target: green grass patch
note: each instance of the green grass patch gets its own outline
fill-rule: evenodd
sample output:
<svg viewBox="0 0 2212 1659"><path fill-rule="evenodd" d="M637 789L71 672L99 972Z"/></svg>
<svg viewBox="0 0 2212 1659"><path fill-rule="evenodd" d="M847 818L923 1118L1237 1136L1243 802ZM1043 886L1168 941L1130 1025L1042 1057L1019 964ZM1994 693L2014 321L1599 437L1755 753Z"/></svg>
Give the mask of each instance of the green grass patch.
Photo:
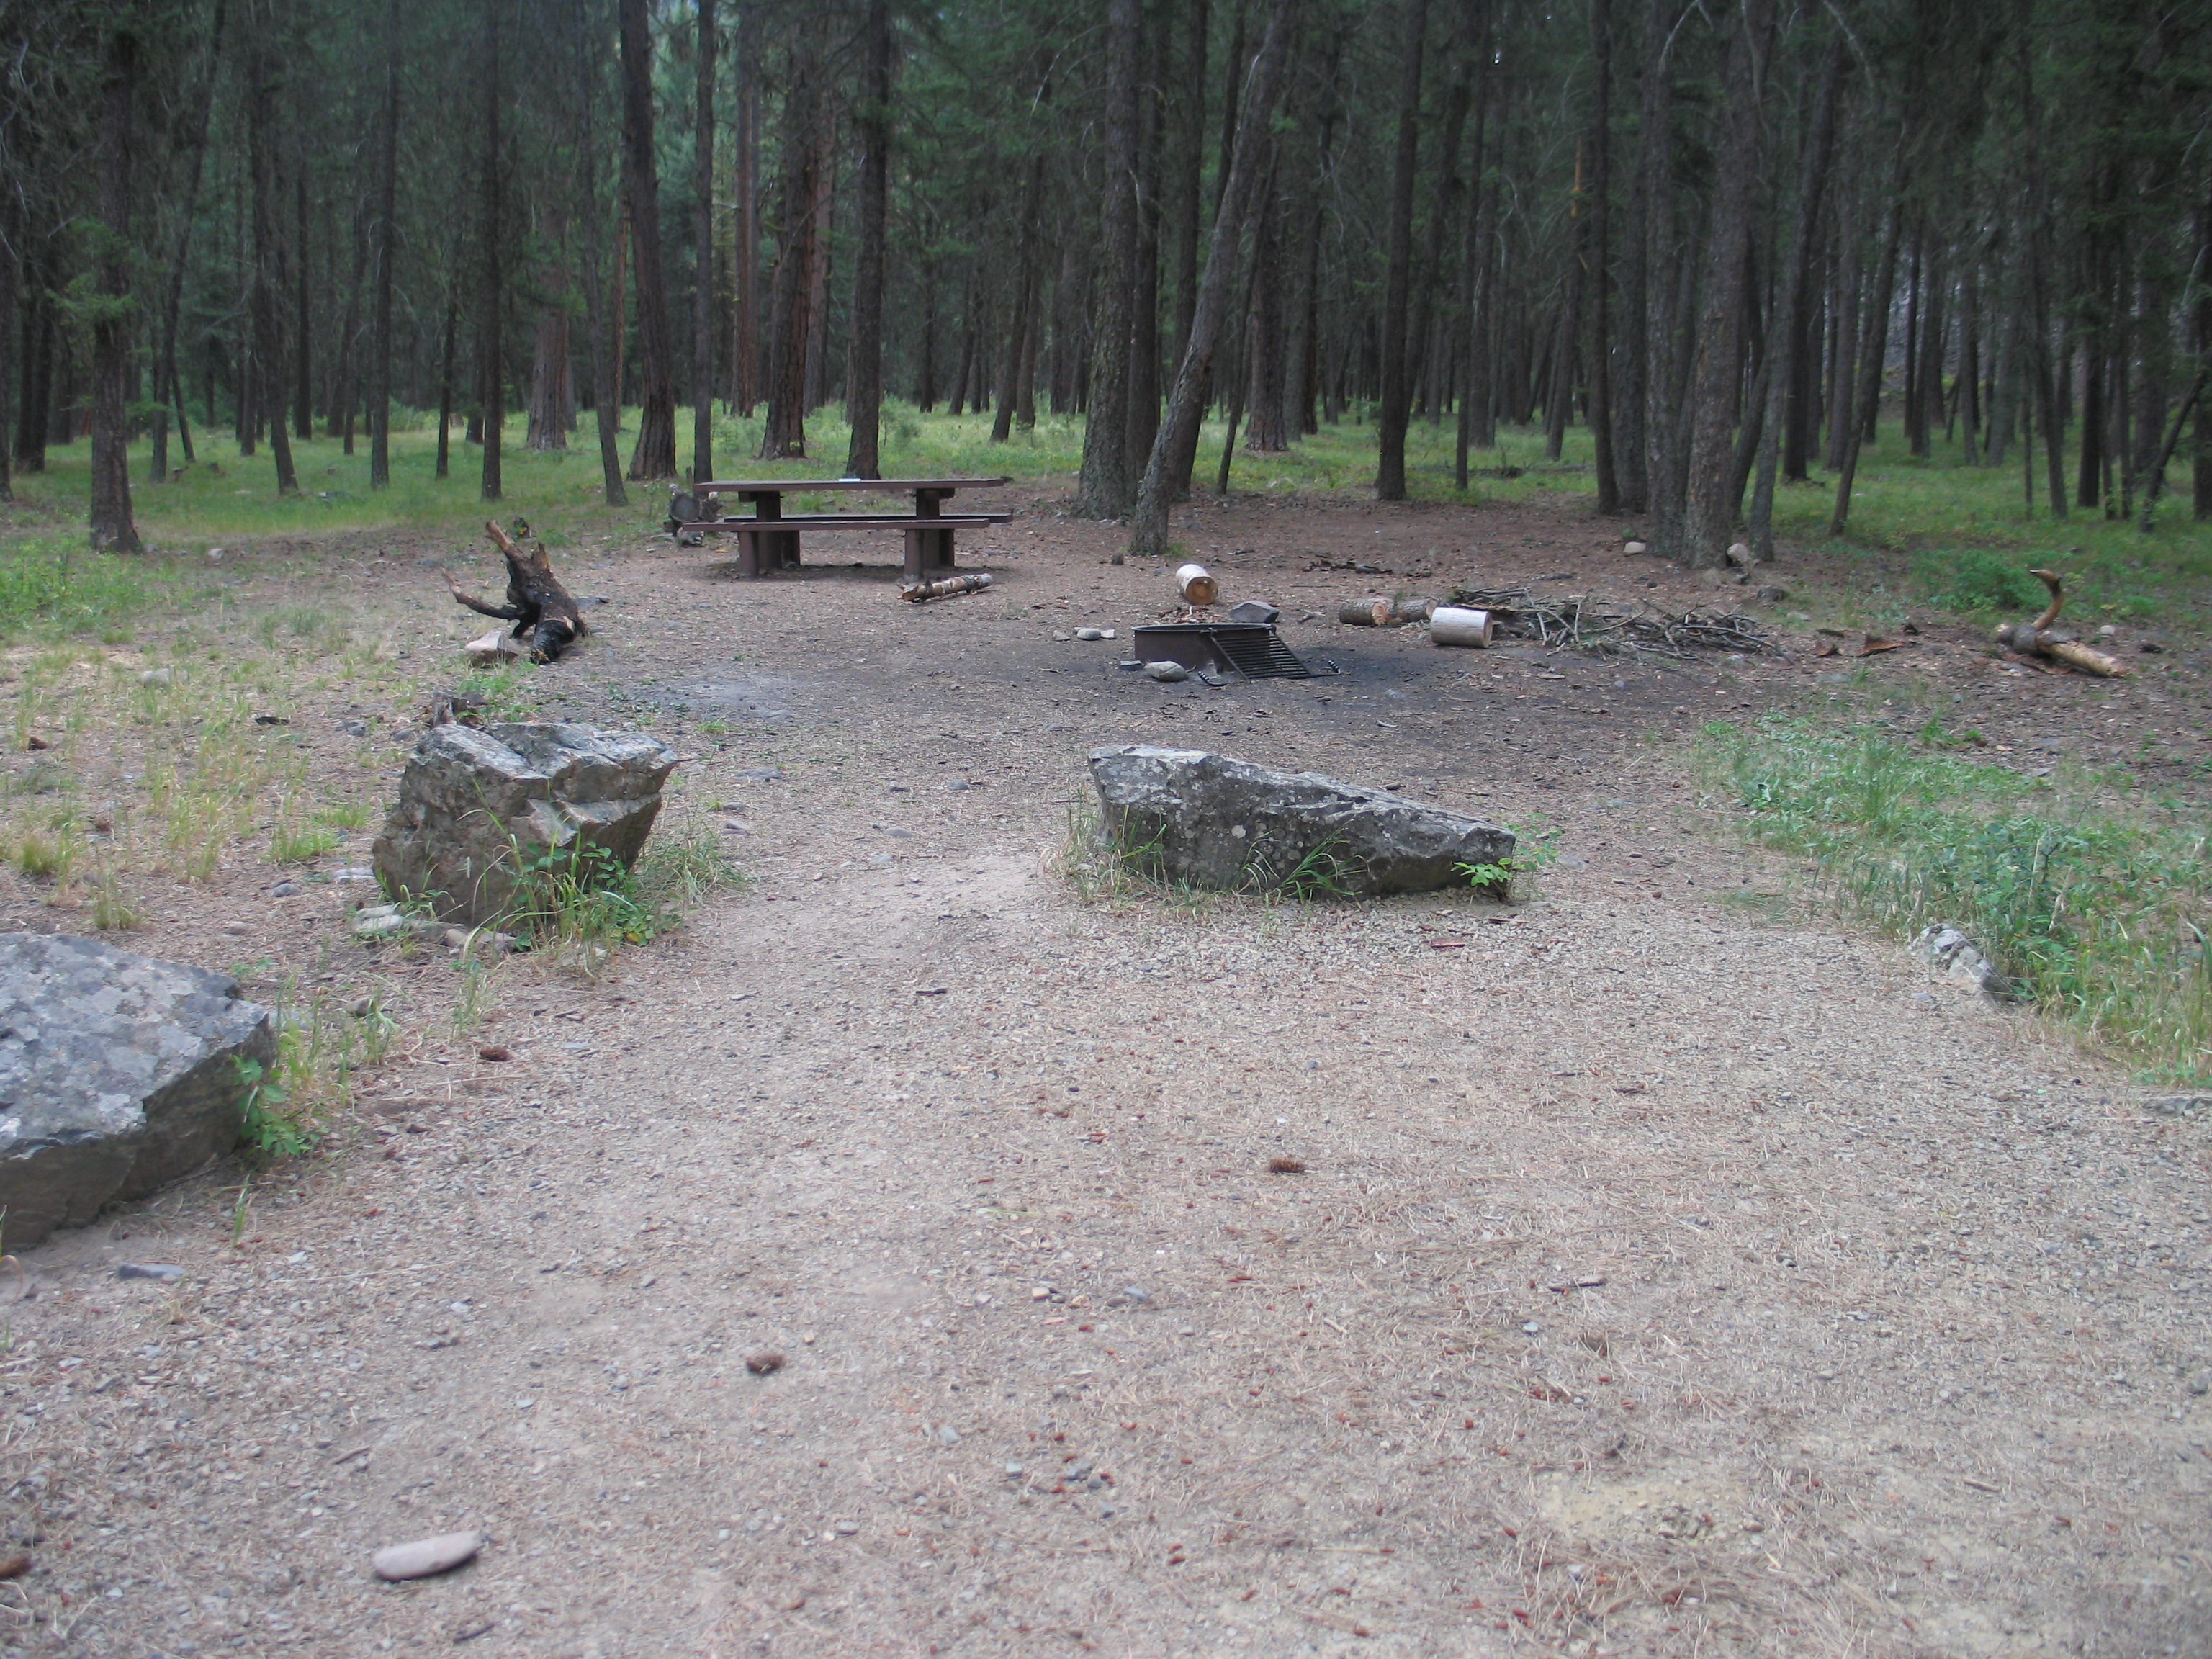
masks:
<svg viewBox="0 0 2212 1659"><path fill-rule="evenodd" d="M117 644L128 639L136 616L151 606L178 604L183 582L175 561L98 555L67 536L46 535L12 541L0 539L0 645L89 634Z"/></svg>
<svg viewBox="0 0 2212 1659"><path fill-rule="evenodd" d="M2043 1014L2071 1025L2089 1041L2140 1062L2154 1079L2197 1085L2212 1080L2212 884L2203 824L2119 807L2093 790L2070 794L1992 764L1918 751L1899 738L1868 729L1835 730L1778 719L1706 728L1705 753L1711 773L1747 810L1753 840L1814 859L1817 893L1890 932L1906 936L1935 921L1966 931Z"/></svg>

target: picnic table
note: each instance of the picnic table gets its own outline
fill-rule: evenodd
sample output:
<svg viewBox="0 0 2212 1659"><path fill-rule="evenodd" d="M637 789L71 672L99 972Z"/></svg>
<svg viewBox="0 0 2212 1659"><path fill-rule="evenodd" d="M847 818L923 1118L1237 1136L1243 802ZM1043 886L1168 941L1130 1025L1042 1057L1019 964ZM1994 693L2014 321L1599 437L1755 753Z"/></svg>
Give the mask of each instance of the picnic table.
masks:
<svg viewBox="0 0 2212 1659"><path fill-rule="evenodd" d="M904 534L904 578L916 582L954 568L957 531L1008 522L1011 512L945 514L942 503L962 490L1003 486L1011 479L1002 477L902 479L751 480L715 481L696 486L693 493L702 509L716 514L678 523L678 532L738 535L739 575L748 579L799 566L801 533L896 529ZM871 513L787 514L782 508L785 495L861 491L912 495L911 514ZM751 516L722 516L707 503L717 495L754 506Z"/></svg>

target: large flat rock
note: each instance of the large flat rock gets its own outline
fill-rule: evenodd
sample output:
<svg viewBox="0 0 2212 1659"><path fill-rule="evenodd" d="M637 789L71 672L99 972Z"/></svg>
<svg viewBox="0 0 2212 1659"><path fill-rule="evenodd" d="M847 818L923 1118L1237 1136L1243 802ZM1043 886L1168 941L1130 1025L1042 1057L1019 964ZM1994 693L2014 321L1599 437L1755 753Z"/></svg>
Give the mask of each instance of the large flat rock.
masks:
<svg viewBox="0 0 2212 1659"><path fill-rule="evenodd" d="M421 739L402 779L398 797L373 849L374 870L388 895L424 898L443 921L472 926L495 921L507 912L520 870L545 853L584 844L603 848L626 869L636 860L660 809L662 785L678 760L675 751L649 736L567 723L514 723L478 729L452 723L434 727Z"/></svg>
<svg viewBox="0 0 2212 1659"><path fill-rule="evenodd" d="M1504 862L1516 849L1510 830L1386 791L1310 773L1285 773L1207 751L1133 745L1096 749L1090 755L1090 772L1099 796L1105 832L1145 873L1209 888L1251 891L1291 890L1301 896L1361 897L1466 886L1460 866Z"/></svg>
<svg viewBox="0 0 2212 1659"><path fill-rule="evenodd" d="M269 1009L240 998L238 981L223 974L134 955L99 941L70 936L0 934L0 1224L7 1249L33 1245L57 1227L85 1224L111 1200L140 1196L234 1148L242 1131L247 1085L238 1064L242 1060L274 1062L276 1029Z"/></svg>

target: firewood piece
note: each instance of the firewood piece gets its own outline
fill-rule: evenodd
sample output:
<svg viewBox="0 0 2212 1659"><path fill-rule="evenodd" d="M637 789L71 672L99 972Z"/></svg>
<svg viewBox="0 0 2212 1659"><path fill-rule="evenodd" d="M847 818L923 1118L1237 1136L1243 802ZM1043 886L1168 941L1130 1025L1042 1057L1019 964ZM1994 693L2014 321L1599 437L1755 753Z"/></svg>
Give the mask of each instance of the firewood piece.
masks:
<svg viewBox="0 0 2212 1659"><path fill-rule="evenodd" d="M933 581L902 584L900 591L902 599L920 605L935 598L953 596L982 590L991 586L992 577L988 572L953 574Z"/></svg>
<svg viewBox="0 0 2212 1659"><path fill-rule="evenodd" d="M568 647L589 634L576 604L550 569L549 552L541 540L526 552L495 522L487 521L486 531L506 560L509 580L505 605L493 605L463 591L450 571L444 573L457 602L483 615L515 623L513 637L529 641L528 653L532 662L552 663ZM526 535L528 528L518 520L518 529Z"/></svg>

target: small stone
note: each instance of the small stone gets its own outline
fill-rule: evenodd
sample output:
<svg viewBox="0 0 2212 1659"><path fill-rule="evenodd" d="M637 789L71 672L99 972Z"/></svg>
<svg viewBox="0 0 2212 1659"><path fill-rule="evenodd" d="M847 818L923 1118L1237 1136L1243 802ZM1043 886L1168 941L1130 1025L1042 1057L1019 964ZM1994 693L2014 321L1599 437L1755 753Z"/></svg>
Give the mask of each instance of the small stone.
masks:
<svg viewBox="0 0 2212 1659"><path fill-rule="evenodd" d="M1575 1281L1576 1287L1581 1289L1591 1289L1603 1286L1607 1281L1603 1275L1588 1274L1577 1278Z"/></svg>
<svg viewBox="0 0 2212 1659"><path fill-rule="evenodd" d="M1757 598L1765 602L1777 603L1788 599L1789 589L1775 583L1760 586L1757 591Z"/></svg>
<svg viewBox="0 0 2212 1659"><path fill-rule="evenodd" d="M1145 672L1156 681L1165 683L1180 682L1189 678L1189 670L1182 665L1170 661L1153 661L1145 664Z"/></svg>
<svg viewBox="0 0 2212 1659"><path fill-rule="evenodd" d="M1085 627L1076 629L1074 636L1078 641L1102 641L1108 636L1103 629L1094 627Z"/></svg>
<svg viewBox="0 0 2212 1659"><path fill-rule="evenodd" d="M1054 629L1052 635L1053 640L1057 642L1066 642L1077 636L1063 629Z"/></svg>
<svg viewBox="0 0 2212 1659"><path fill-rule="evenodd" d="M957 1444L961 1437L957 1431L948 1425L939 1426L937 1432L939 1443L943 1447L950 1448Z"/></svg>
<svg viewBox="0 0 2212 1659"><path fill-rule="evenodd" d="M510 1049L501 1045L488 1045L478 1048L478 1057L480 1060L496 1063L510 1061L514 1058Z"/></svg>
<svg viewBox="0 0 2212 1659"><path fill-rule="evenodd" d="M781 769L770 766L748 769L738 771L734 775L738 780L755 781L786 781L786 775Z"/></svg>
<svg viewBox="0 0 2212 1659"><path fill-rule="evenodd" d="M286 897L298 895L303 890L297 883L286 879L275 883L270 890L271 896Z"/></svg>
<svg viewBox="0 0 2212 1659"><path fill-rule="evenodd" d="M151 686L167 686L173 684L173 671L167 667L142 671L138 677L141 684Z"/></svg>
<svg viewBox="0 0 2212 1659"><path fill-rule="evenodd" d="M30 1557L26 1552L15 1551L0 1557L0 1580L9 1580L21 1577L29 1572L33 1564Z"/></svg>
<svg viewBox="0 0 2212 1659"><path fill-rule="evenodd" d="M366 1018L370 1012L374 1005L374 1000L368 996L363 996L355 1000L349 1008L349 1012L354 1018Z"/></svg>
<svg viewBox="0 0 2212 1659"><path fill-rule="evenodd" d="M1120 1295L1123 1300L1135 1304L1141 1304L1149 1300L1149 1292L1144 1289L1133 1285L1122 1287Z"/></svg>
<svg viewBox="0 0 2212 1659"><path fill-rule="evenodd" d="M1632 556L1643 555L1648 551L1647 544L1639 540L1630 540L1624 544L1623 551L1625 555Z"/></svg>
<svg viewBox="0 0 2212 1659"><path fill-rule="evenodd" d="M1005 1474L1010 1478L1020 1478L1024 1473L1024 1467L1021 1462L1009 1462L1005 1466Z"/></svg>
<svg viewBox="0 0 2212 1659"><path fill-rule="evenodd" d="M482 1532L465 1531L391 1546L376 1552L371 1563L377 1575L388 1581L402 1581L428 1577L447 1571L473 1559L487 1542Z"/></svg>
<svg viewBox="0 0 2212 1659"><path fill-rule="evenodd" d="M1047 1285L1038 1285L1032 1288L1031 1295L1032 1300L1042 1301L1048 1299L1051 1294L1050 1287Z"/></svg>
<svg viewBox="0 0 2212 1659"><path fill-rule="evenodd" d="M368 866L342 866L331 873L330 879L335 884L363 884L374 880L374 870Z"/></svg>
<svg viewBox="0 0 2212 1659"><path fill-rule="evenodd" d="M833 1530L836 1535L849 1536L856 1534L860 1529L857 1521L843 1520L835 1523Z"/></svg>
<svg viewBox="0 0 2212 1659"><path fill-rule="evenodd" d="M125 1262L118 1264L116 1273L118 1279L150 1279L164 1282L174 1282L185 1277L186 1270L180 1267L168 1264L140 1264Z"/></svg>
<svg viewBox="0 0 2212 1659"><path fill-rule="evenodd" d="M1750 567L1754 562L1752 550L1747 544L1739 542L1730 544L1726 550L1726 558L1731 565L1745 568Z"/></svg>
<svg viewBox="0 0 2212 1659"><path fill-rule="evenodd" d="M1539 1322L1532 1320L1523 1323L1521 1328L1523 1334L1533 1336L1540 1334L1541 1327Z"/></svg>
<svg viewBox="0 0 2212 1659"><path fill-rule="evenodd" d="M766 1376L780 1370L786 1363L785 1356L778 1351L763 1350L749 1355L744 1361L747 1371L757 1376Z"/></svg>
<svg viewBox="0 0 2212 1659"><path fill-rule="evenodd" d="M1117 638L1117 632L1115 629L1109 628L1100 630L1098 637L1102 640L1109 641L1114 641Z"/></svg>

